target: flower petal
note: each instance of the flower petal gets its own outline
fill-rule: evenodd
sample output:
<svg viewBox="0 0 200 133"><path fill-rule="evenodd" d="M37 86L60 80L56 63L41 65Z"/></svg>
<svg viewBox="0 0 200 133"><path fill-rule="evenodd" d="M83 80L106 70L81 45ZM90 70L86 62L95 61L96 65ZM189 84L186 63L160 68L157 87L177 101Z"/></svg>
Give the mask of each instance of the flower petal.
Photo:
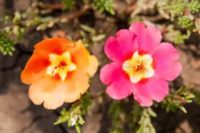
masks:
<svg viewBox="0 0 200 133"><path fill-rule="evenodd" d="M119 62L123 61L132 55L132 53L136 50L137 46L137 45L134 40L135 40L135 35L131 32L128 30L127 30L123 29L125 30L120 30L116 35L116 37L111 37L107 40L105 45L105 49L104 49L107 56L109 58L113 61L115 61Z"/></svg>
<svg viewBox="0 0 200 133"><path fill-rule="evenodd" d="M116 38L118 42L118 43L121 47L121 51L125 57L125 58L130 57L132 56L133 52L137 50L138 46L136 42L135 44L135 37L137 36L128 30L124 29L120 30L116 33Z"/></svg>
<svg viewBox="0 0 200 133"><path fill-rule="evenodd" d="M44 101L44 107L48 109L55 109L59 107L64 103L65 97L65 89L64 85L60 82L57 82L51 78L46 77L39 80L38 80L31 85L29 91L29 96L33 103L37 105L39 105L43 103Z"/></svg>
<svg viewBox="0 0 200 133"><path fill-rule="evenodd" d="M165 42L163 43L162 43L158 46L153 54L153 57L157 58L161 57L159 58L166 58L167 55L167 59L174 60L175 60L179 59L180 55L179 53L174 46L170 43Z"/></svg>
<svg viewBox="0 0 200 133"><path fill-rule="evenodd" d="M34 53L28 61L24 69L21 74L21 79L23 83L30 84L36 80L39 80L44 74L46 68L49 64L49 63L48 59L43 58L38 54Z"/></svg>
<svg viewBox="0 0 200 133"><path fill-rule="evenodd" d="M65 98L65 102L67 103L71 103L76 101L76 100L80 99L80 98L82 94L78 89L74 83L72 84L68 84L68 87L65 91L65 92L67 95Z"/></svg>
<svg viewBox="0 0 200 133"><path fill-rule="evenodd" d="M113 81L115 81L115 79L119 77L121 73L121 65L118 63L113 63L109 64L106 64L100 71L100 77L101 81L105 84L109 84Z"/></svg>
<svg viewBox="0 0 200 133"><path fill-rule="evenodd" d="M54 80L56 79L46 77L33 83L30 88L29 91L29 96L31 100L32 100L34 104L39 105L43 103L44 101L44 107L48 109L55 109L61 106L64 102L71 103L81 98L79 97L86 92L89 87L88 81L89 83L89 77L87 74L80 71L77 71L72 73L68 79L69 80L62 81Z"/></svg>
<svg viewBox="0 0 200 133"><path fill-rule="evenodd" d="M132 24L129 28L130 31L134 32L137 36L138 37L143 37L138 35L142 35L145 30L145 26L144 23L140 22L136 22Z"/></svg>
<svg viewBox="0 0 200 133"><path fill-rule="evenodd" d="M95 73L97 71L98 65L99 64L97 58L94 56L90 56L89 59L90 65L88 67L88 73L91 78Z"/></svg>
<svg viewBox="0 0 200 133"><path fill-rule="evenodd" d="M118 79L118 80L111 83L106 89L106 93L111 97L114 99L119 100L123 99L127 97L132 94L133 85L132 85L130 81L124 78L122 78Z"/></svg>
<svg viewBox="0 0 200 133"><path fill-rule="evenodd" d="M92 76L96 72L98 64L96 57L90 55L87 49L83 45L80 41L74 43L70 41L64 39L56 38L51 39L47 39L42 41L35 46L34 52L21 75L22 80L24 83L31 84L29 91L29 97L34 103L38 105L44 103L44 107L48 109L55 109L61 106L65 102L70 103L75 101L79 99L82 94L86 92L89 87L89 76ZM71 54L71 59L74 64L67 67L75 71L68 71L67 75L68 76L61 81L56 75L50 76L46 73L47 69L50 64L49 58L57 59L54 57L67 53L64 57L69 57L69 54ZM51 58L50 55L54 55ZM54 63L58 65L60 63ZM69 64L69 60L67 63Z"/></svg>
<svg viewBox="0 0 200 133"><path fill-rule="evenodd" d="M135 89L134 92L134 96L135 96L139 99L140 99L139 103L144 106L151 106L152 102L152 100L154 100L158 102L161 102L164 98L164 97L168 95L169 91L169 86L167 82L168 81L162 80L164 79L155 78L151 78L147 80L139 83L137 84Z"/></svg>
<svg viewBox="0 0 200 133"><path fill-rule="evenodd" d="M51 39L45 39L37 44L36 44L34 48L35 48L34 52L40 53L40 54L44 56L44 57L49 55L50 54L54 53L57 54L61 54L66 51L69 50L69 49L74 47L74 43L68 40L60 38L53 38Z"/></svg>
<svg viewBox="0 0 200 133"><path fill-rule="evenodd" d="M106 93L111 97L114 99L118 100L123 99L127 97L132 94L133 86L133 85L130 81L127 75L125 75L125 74L122 70L122 69L119 70L115 69L117 70L116 73L112 73L112 77L113 76L112 78L110 74L111 79L108 80L112 80L112 81L108 87L106 89ZM111 63L113 64L110 64L110 68L116 66L111 66L115 63ZM109 69L108 67L107 69Z"/></svg>
<svg viewBox="0 0 200 133"><path fill-rule="evenodd" d="M144 86L143 87L141 83L140 85L138 85L134 88L133 92L134 96L134 98L141 106L146 107L151 106L153 103L153 101L150 95Z"/></svg>
<svg viewBox="0 0 200 133"><path fill-rule="evenodd" d="M154 64L155 72L157 76L162 78L166 80L172 81L173 80L181 73L182 69L182 65L176 60L179 58L179 54L178 52L171 44L167 43L163 43L159 45L159 46L153 54L154 62L155 62Z"/></svg>
<svg viewBox="0 0 200 133"><path fill-rule="evenodd" d="M90 55L88 51L81 42L77 42L75 47L72 49L70 49L70 51L72 58L73 63L76 64L77 67L83 71L87 73L88 71L88 67L90 64Z"/></svg>
<svg viewBox="0 0 200 133"><path fill-rule="evenodd" d="M75 101L81 98L79 97L86 92L89 87L89 75L86 73L80 70L75 70L77 71L74 71L66 81L65 81L67 85L67 88L65 90L66 95L65 100L65 102L70 103Z"/></svg>
<svg viewBox="0 0 200 133"><path fill-rule="evenodd" d="M134 94L135 100L137 100L140 104L142 106L151 106L153 104L153 100L158 101L156 102L161 102L164 98L164 97L168 95L169 91L169 87L167 81L166 81L162 79L154 78L150 78L145 81L139 82L139 83L135 85Z"/></svg>
<svg viewBox="0 0 200 133"><path fill-rule="evenodd" d="M161 32L154 26L147 26L147 28L144 27L146 26L142 23L138 23L140 22L136 23L135 23L131 25L129 29L137 35L136 38L138 44L138 48L140 52L148 53L152 53L158 45L159 45L162 38Z"/></svg>

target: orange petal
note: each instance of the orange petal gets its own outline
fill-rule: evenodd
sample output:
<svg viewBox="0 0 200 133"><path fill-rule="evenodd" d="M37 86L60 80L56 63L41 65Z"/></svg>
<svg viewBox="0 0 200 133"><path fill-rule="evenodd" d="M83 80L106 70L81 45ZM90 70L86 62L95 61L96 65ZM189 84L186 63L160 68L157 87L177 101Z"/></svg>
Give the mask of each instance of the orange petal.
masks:
<svg viewBox="0 0 200 133"><path fill-rule="evenodd" d="M43 55L43 56L47 56L52 53L61 54L66 51L74 47L74 43L66 39L58 38L54 38L50 39L46 39L42 41L35 45L35 52L37 52Z"/></svg>
<svg viewBox="0 0 200 133"><path fill-rule="evenodd" d="M80 70L75 70L77 71L74 71L72 75L66 80L67 86L68 86L65 91L66 93L66 95L65 102L70 103L75 101L81 98L79 97L86 92L89 87L89 78L88 74Z"/></svg>
<svg viewBox="0 0 200 133"><path fill-rule="evenodd" d="M24 69L21 74L21 78L22 82L26 84L30 84L34 81L40 79L44 74L44 69L49 65L49 61L47 59L43 58L38 54L37 53L33 53L33 55L31 57L28 61Z"/></svg>
<svg viewBox="0 0 200 133"><path fill-rule="evenodd" d="M66 95L65 95L66 93L65 92L66 84L63 84L57 80L52 79L48 77L44 77L46 78L42 78L42 79L35 82L30 86L29 92L29 96L33 103L37 105L39 105L43 103L44 101L44 107L47 109L55 109L63 105Z"/></svg>
<svg viewBox="0 0 200 133"><path fill-rule="evenodd" d="M97 70L99 64L97 58L96 57L92 55L92 56L89 57L89 61L90 63L88 67L88 73L91 78L95 73Z"/></svg>
<svg viewBox="0 0 200 133"><path fill-rule="evenodd" d="M70 52L72 56L72 61L77 65L78 69L82 69L80 70L87 72L88 67L89 63L89 57L90 55L88 51L80 41L76 43L76 47L72 49L71 50Z"/></svg>

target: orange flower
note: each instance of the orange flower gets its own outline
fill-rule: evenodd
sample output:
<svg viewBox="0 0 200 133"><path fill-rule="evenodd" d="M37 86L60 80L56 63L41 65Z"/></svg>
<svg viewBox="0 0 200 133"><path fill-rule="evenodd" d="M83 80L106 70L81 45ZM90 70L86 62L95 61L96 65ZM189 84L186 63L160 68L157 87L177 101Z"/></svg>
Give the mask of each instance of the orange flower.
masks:
<svg viewBox="0 0 200 133"><path fill-rule="evenodd" d="M89 83L89 77L93 76L97 69L98 62L95 56L89 54L88 50L84 46L81 42L82 41L74 42L65 39L57 38L51 39L46 39L42 41L35 45L35 48L33 54L27 63L24 69L21 74L21 79L23 83L30 85L29 92L29 96L33 103L37 105L44 103L44 107L48 109L55 109L61 106L64 102L69 103L73 102L79 99L82 94L86 92L89 86L88 81Z"/></svg>

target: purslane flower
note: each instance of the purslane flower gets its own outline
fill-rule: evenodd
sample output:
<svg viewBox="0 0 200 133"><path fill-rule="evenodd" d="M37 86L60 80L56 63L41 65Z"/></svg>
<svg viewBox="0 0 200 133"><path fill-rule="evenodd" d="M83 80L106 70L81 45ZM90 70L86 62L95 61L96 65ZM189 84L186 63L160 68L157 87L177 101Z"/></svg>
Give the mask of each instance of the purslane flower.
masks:
<svg viewBox="0 0 200 133"><path fill-rule="evenodd" d="M142 23L137 22L131 25L129 29L123 29L117 32L115 36L109 37L105 45L104 50L108 58L112 61L110 64L106 64L100 71L100 78L103 83L107 85L106 92L108 95L114 99L119 100L123 99L133 94L135 100L142 106L151 106L153 103L153 101L160 102L168 95L169 91L169 86L168 81L174 80L180 73L182 69L182 66L178 60L180 55L179 55L178 51L174 48L172 44L165 42L161 42L162 38L161 32L157 28L153 26L146 26Z"/></svg>
<svg viewBox="0 0 200 133"><path fill-rule="evenodd" d="M35 45L35 50L34 48L33 54L28 61L24 69L21 74L21 79L23 83L30 85L29 92L29 96L33 103L37 105L44 103L44 107L48 109L55 109L63 105L64 102L71 103L79 99L87 90L89 86L89 77L93 76L97 69L98 62L95 56L89 54L88 50L84 46L81 41L73 42L66 39L58 38L53 38L51 39L46 39L42 41Z"/></svg>

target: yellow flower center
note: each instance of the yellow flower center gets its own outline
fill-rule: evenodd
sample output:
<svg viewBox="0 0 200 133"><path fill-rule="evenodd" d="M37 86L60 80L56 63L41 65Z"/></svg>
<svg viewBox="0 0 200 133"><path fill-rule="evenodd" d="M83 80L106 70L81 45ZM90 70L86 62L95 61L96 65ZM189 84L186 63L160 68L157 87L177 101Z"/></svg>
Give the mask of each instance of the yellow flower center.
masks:
<svg viewBox="0 0 200 133"><path fill-rule="evenodd" d="M137 83L143 79L152 77L154 74L153 64L153 60L151 56L152 55L146 54L141 55L137 52L135 52L132 57L124 62L122 68L128 75L131 81L131 82L136 83Z"/></svg>
<svg viewBox="0 0 200 133"><path fill-rule="evenodd" d="M71 72L77 69L76 65L72 62L70 53L69 52L65 52L61 55L54 54L50 54L49 57L50 64L47 68L46 73L51 76L59 76L59 78L63 81L65 80L69 72Z"/></svg>

